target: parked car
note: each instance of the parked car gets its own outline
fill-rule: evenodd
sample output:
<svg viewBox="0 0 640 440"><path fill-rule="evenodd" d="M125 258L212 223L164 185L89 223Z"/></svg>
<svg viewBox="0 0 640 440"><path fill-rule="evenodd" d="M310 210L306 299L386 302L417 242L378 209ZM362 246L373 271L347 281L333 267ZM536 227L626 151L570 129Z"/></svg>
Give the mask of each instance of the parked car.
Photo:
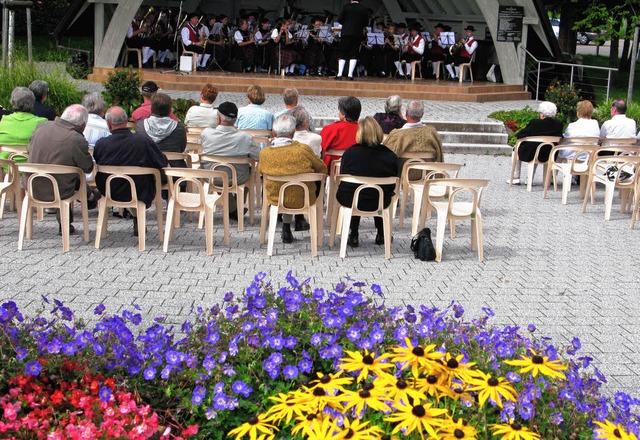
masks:
<svg viewBox="0 0 640 440"><path fill-rule="evenodd" d="M600 36L600 32L592 32L578 31L577 34L577 40L580 44L585 45L589 44L590 41L596 39Z"/></svg>

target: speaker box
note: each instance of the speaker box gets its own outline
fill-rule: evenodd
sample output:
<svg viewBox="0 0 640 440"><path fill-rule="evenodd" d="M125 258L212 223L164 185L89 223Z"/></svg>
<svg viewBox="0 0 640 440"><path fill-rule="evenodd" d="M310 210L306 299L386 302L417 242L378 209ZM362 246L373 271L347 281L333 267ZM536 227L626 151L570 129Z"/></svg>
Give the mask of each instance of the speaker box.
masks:
<svg viewBox="0 0 640 440"><path fill-rule="evenodd" d="M227 65L227 69L226 70L230 72L234 72L238 73L242 72L242 61L240 60L230 60Z"/></svg>

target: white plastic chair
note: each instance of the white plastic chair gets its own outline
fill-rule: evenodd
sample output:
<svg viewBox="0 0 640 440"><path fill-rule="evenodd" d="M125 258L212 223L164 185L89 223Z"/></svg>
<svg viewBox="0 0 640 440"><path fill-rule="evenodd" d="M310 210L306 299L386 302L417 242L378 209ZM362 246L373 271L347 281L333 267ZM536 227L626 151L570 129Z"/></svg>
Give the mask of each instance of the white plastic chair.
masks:
<svg viewBox="0 0 640 440"><path fill-rule="evenodd" d="M543 146L550 146L551 148L562 139L561 137L549 136L531 136L525 138L519 139L514 148L514 153L513 155L511 172L509 180L509 185L511 186L513 182L513 177L516 165L519 160L519 156L518 149L523 142L537 142L538 144L533 159L527 163L527 191L531 193L532 182L537 166L542 164L544 168L543 173L543 179L546 175L548 162L539 162L539 154Z"/></svg>
<svg viewBox="0 0 640 440"><path fill-rule="evenodd" d="M8 196L10 203L10 210L15 202L18 218L20 218L22 203L22 192L20 184L20 173L19 175L17 164L11 160L5 159L0 159L0 219L3 219L5 204Z"/></svg>
<svg viewBox="0 0 640 440"><path fill-rule="evenodd" d="M451 238L455 238L455 220L471 220L471 249L478 252L478 260L483 262L483 242L482 219L480 208L481 198L484 189L490 181L482 179L431 179L426 182L424 190L425 201L436 210L437 216L436 239L436 261L441 262L445 230L447 222L450 222ZM430 196L432 186L445 187L447 192L444 198ZM419 224L424 224L427 210L423 208ZM471 201L458 201L464 194L468 194L472 197Z"/></svg>
<svg viewBox="0 0 640 440"><path fill-rule="evenodd" d="M475 61L477 50L473 52L472 57L469 62L460 64L459 67L459 82L462 83L464 79L464 75L465 69L468 71L470 78L471 82L473 82L472 66Z"/></svg>
<svg viewBox="0 0 640 440"><path fill-rule="evenodd" d="M260 238L260 243L264 245L267 222L267 212L269 225L267 247L267 255L272 257L278 214L304 214L309 216L311 243L311 252L313 257L317 257L317 248L323 244L323 204L326 175L322 173L304 173L295 175L281 176L263 175L264 186L267 181L284 182L279 190L278 205L270 205L267 195L265 186L264 191ZM302 207L298 208L284 206L285 191L298 187L302 189L304 194L304 202ZM319 186L319 192L314 204L310 204L309 183L314 183Z"/></svg>
<svg viewBox="0 0 640 440"><path fill-rule="evenodd" d="M598 149L598 146L593 144L579 145L573 144L567 145L561 144L552 148L549 159L544 182L543 198L547 198L548 189L551 179L553 179L554 191L557 191L557 173L562 172L562 205L567 204L568 194L571 190L572 176L576 175L583 176L580 180L580 197L584 197L591 162L593 158L594 151ZM560 150L573 154L572 158L563 159L555 157Z"/></svg>

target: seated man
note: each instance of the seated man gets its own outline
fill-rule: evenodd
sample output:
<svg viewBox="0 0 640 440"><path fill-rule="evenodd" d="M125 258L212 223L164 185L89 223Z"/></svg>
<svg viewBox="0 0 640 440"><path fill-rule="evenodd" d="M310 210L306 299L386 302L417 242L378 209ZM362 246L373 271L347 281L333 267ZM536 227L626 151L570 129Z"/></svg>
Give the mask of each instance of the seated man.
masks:
<svg viewBox="0 0 640 440"><path fill-rule="evenodd" d="M260 149L259 146L254 143L251 135L238 129L234 126L238 115L238 108L233 102L224 102L218 107L217 118L217 126L214 128L206 128L201 135L201 143L204 154L234 157L250 157L258 161ZM237 183L242 184L248 181L251 175L251 170L249 164L235 164L234 167L236 171ZM229 204L230 217L237 219L238 215L237 210L237 203L236 198L232 197ZM212 165L210 162L204 162L200 165L204 168L210 169ZM230 180L231 178L231 170L227 170Z"/></svg>
<svg viewBox="0 0 640 440"><path fill-rule="evenodd" d="M327 166L334 160L339 158L336 156L331 156L326 154L327 151L332 149L337 150L345 150L356 143L355 139L358 128L358 121L361 110L361 102L355 97L352 96L343 97L338 101L339 121L328 125L323 128L320 134L322 138L322 147L324 154L324 161Z"/></svg>
<svg viewBox="0 0 640 440"><path fill-rule="evenodd" d="M216 87L209 83L206 83L203 87L201 92L199 105L190 107L186 114L184 123L186 126L203 127L211 127L215 128L217 124L217 111L213 108L213 104L217 97L218 91Z"/></svg>
<svg viewBox="0 0 640 440"><path fill-rule="evenodd" d="M14 112L5 116L0 121L0 145L28 145L31 136L37 125L48 120L46 118L35 116L32 112L35 101L35 96L27 87L17 87L11 92L10 102Z"/></svg>
<svg viewBox="0 0 640 440"><path fill-rule="evenodd" d="M284 176L305 173L327 173L327 166L313 152L308 146L292 139L295 132L295 119L289 115L282 115L274 121L272 145L261 150L258 165L261 174L277 176ZM303 191L299 188L292 188L284 194L287 207L301 207L303 203ZM266 181L265 186L267 192L264 196L268 198L270 204L277 205L282 182L272 182ZM292 215L283 215L282 239L283 243L292 243L293 237L291 230ZM315 203L317 189L314 184L310 184L309 190L310 203Z"/></svg>
<svg viewBox="0 0 640 440"><path fill-rule="evenodd" d="M453 63L445 65L450 75L450 80L454 81L458 79L460 70L459 65L471 62L474 53L478 47L478 43L474 36L475 28L470 25L464 29L466 33L466 38L461 40L462 45L458 53L454 54ZM469 82L466 79L465 82Z"/></svg>
<svg viewBox="0 0 640 440"><path fill-rule="evenodd" d="M149 118L137 121L135 129L136 133L141 133L145 134L155 142L160 151L181 153L185 150L187 142L186 130L183 124L174 120L170 117L172 102L170 97L163 93L155 93L151 99L151 109L152 113ZM178 160L170 162L171 166L178 167L185 167L184 161Z"/></svg>
<svg viewBox="0 0 640 440"><path fill-rule="evenodd" d="M625 100L615 100L611 106L610 113L612 117L610 120L604 122L600 130L600 138L605 139L615 139L632 138L636 136L636 124L633 119L626 117L627 106Z"/></svg>
<svg viewBox="0 0 640 440"><path fill-rule="evenodd" d="M211 47L207 48L204 40L209 36L202 32L198 26L200 19L197 13L192 13L187 16L187 21L181 29L181 37L184 48L187 51L194 52L199 54L197 60L198 70L203 70L207 64L212 50Z"/></svg>
<svg viewBox="0 0 640 440"><path fill-rule="evenodd" d="M108 125L104 117L105 116L106 104L101 93L97 92L87 93L83 98L82 104L87 110L89 112L88 121L83 134L92 148L95 146L96 141L111 134L109 130Z"/></svg>
<svg viewBox="0 0 640 440"><path fill-rule="evenodd" d="M141 94L143 98L143 103L137 109L132 112L132 118L134 123L137 123L140 119L145 119L151 116L152 112L151 107L151 99L154 94L158 92L159 89L156 83L152 81L147 81L141 88ZM169 115L174 120L179 122L179 119L171 111Z"/></svg>
<svg viewBox="0 0 640 440"><path fill-rule="evenodd" d="M391 132L385 141L384 144L399 157L408 152L433 152L435 155L435 161L439 162L443 161L443 153L441 140L436 130L433 126L423 124L421 121L424 113L424 107L421 101L414 100L408 103L406 111L406 122L401 129L396 129Z"/></svg>
<svg viewBox="0 0 640 440"><path fill-rule="evenodd" d="M242 129L265 130L271 130L273 121L273 113L262 106L266 99L263 89L257 85L253 85L248 88L247 93L247 97L249 101L249 105L243 107L238 110L238 116L236 124L237 128Z"/></svg>
<svg viewBox="0 0 640 440"><path fill-rule="evenodd" d="M143 134L133 133L127 127L127 114L121 107L112 107L107 110L105 118L112 136L99 139L94 148L94 159L98 165L121 166L134 166L154 168L161 170L167 166L167 160L153 140ZM144 202L147 207L151 205L156 195L154 178L150 176L131 176L135 183L138 199ZM118 201L131 201L131 192L130 185L121 178L111 183L111 198ZM102 194L106 194L106 186L107 175L98 172L96 176L96 186ZM134 216L134 235L137 235L137 212L132 212Z"/></svg>
<svg viewBox="0 0 640 440"><path fill-rule="evenodd" d="M51 121L55 119L56 113L53 107L44 104L48 96L48 91L49 87L48 83L42 80L35 80L29 85L29 89L33 92L35 99L34 107L32 113L37 116L46 118Z"/></svg>
<svg viewBox="0 0 640 440"><path fill-rule="evenodd" d="M88 143L82 134L88 119L88 111L77 103L66 108L62 115L53 121L48 121L39 125L34 132L28 145L29 163L64 165L77 167L90 174L94 167L94 162L88 150ZM76 174L57 175L56 179L58 183L60 195L62 199L70 197L79 190L87 191L88 206L90 210L96 207L98 196L87 186L83 189L79 188L80 182ZM53 187L48 181L34 186L35 197L42 200L53 200ZM59 234L61 233L60 216L58 211ZM73 212L71 210L69 220L73 223ZM70 233L74 232L74 227L70 224Z"/></svg>
<svg viewBox="0 0 640 440"><path fill-rule="evenodd" d="M286 108L274 114L274 119L286 113L292 114L289 112L299 106L299 94L297 89L293 88L287 88L283 93L283 100ZM309 114L309 128L311 131L315 131L315 126L313 120Z"/></svg>
<svg viewBox="0 0 640 440"><path fill-rule="evenodd" d="M302 107L298 106L287 112L296 120L296 130L293 139L303 144L308 145L317 156L321 158L322 150L322 137L317 133L310 131L309 124L310 126L310 117L307 111Z"/></svg>

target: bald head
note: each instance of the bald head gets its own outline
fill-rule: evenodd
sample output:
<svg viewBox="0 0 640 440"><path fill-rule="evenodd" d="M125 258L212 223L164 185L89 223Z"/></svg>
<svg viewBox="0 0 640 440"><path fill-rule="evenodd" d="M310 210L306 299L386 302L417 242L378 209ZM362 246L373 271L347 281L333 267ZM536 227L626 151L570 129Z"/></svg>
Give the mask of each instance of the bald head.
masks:
<svg viewBox="0 0 640 440"><path fill-rule="evenodd" d="M128 116L127 115L123 108L116 106L108 109L105 115L105 119L108 125L110 131L114 131L114 130L127 127Z"/></svg>

